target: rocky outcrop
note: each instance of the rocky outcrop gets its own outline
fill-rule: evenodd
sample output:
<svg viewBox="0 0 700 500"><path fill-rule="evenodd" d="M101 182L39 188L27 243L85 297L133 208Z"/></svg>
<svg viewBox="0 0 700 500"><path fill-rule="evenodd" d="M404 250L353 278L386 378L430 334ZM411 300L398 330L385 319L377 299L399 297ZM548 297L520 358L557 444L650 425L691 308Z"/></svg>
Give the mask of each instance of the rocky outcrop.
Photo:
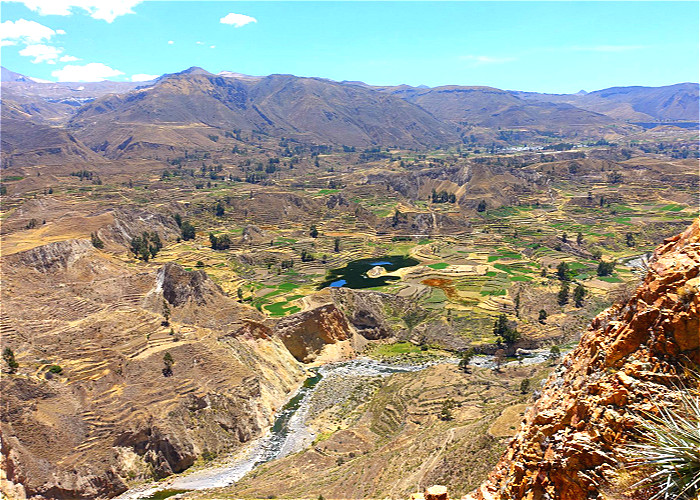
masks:
<svg viewBox="0 0 700 500"><path fill-rule="evenodd" d="M243 230L242 235L240 241L241 244L256 244L269 239L269 236L262 230L258 227L254 225L247 225Z"/></svg>
<svg viewBox="0 0 700 500"><path fill-rule="evenodd" d="M696 220L685 232L665 242L653 255L645 280L627 301L613 306L596 317L576 348L548 380L541 397L528 413L520 431L484 485L474 494L474 498L501 500L554 498L564 500L603 499L602 491L613 477L614 470L618 467L616 452L625 442L637 439L635 419L643 412L654 411L655 403L682 383L687 368L697 371L700 365L700 221Z"/></svg>
<svg viewBox="0 0 700 500"><path fill-rule="evenodd" d="M265 324L265 317L254 308L239 303L226 295L222 289L202 270L188 271L178 264L171 262L160 268L157 275L155 286L145 301L154 312L163 312L163 299L168 303L172 320L179 323L210 328L217 331L220 337L243 336L250 338L261 338L270 339L272 331Z"/></svg>
<svg viewBox="0 0 700 500"><path fill-rule="evenodd" d="M280 338L292 355L298 360L305 363L312 362L326 345L350 339L351 335L350 327L346 318L334 304L329 304L289 316L279 321L275 329L275 335Z"/></svg>
<svg viewBox="0 0 700 500"><path fill-rule="evenodd" d="M94 251L92 244L87 240L73 239L46 244L17 254L11 257L12 260L21 265L29 267L43 273L55 271L65 270L70 267L78 260Z"/></svg>
<svg viewBox="0 0 700 500"><path fill-rule="evenodd" d="M161 239L165 240L174 239L180 235L180 230L172 216L146 210L130 207L128 208L118 208L113 211L114 222L98 231L99 237L105 241L108 245L111 243L128 248L132 238L142 235L145 231L158 233Z"/></svg>
<svg viewBox="0 0 700 500"><path fill-rule="evenodd" d="M344 288L333 288L330 293L333 301L343 312L354 328L365 338L371 340L376 340L390 337L396 334L387 318L389 310L395 309L399 310L405 307L404 301L394 295L371 291L355 290Z"/></svg>
<svg viewBox="0 0 700 500"><path fill-rule="evenodd" d="M194 271L186 271L183 267L178 264L170 262L166 264L159 270L157 279L158 286L162 291L163 296L172 306L177 307L185 305L189 302L193 302L198 305L203 305L213 300L216 297L224 294L220 287L210 280L205 272L200 270Z"/></svg>

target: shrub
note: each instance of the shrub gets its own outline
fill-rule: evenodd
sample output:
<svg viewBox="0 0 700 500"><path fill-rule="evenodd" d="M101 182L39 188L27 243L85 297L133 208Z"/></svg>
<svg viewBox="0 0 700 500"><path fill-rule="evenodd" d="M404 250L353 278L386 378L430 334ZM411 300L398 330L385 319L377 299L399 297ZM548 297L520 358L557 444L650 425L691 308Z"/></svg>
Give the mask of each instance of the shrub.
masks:
<svg viewBox="0 0 700 500"><path fill-rule="evenodd" d="M174 361L172 355L168 352L167 351L164 355L163 359L164 367L162 370L162 372L165 377L169 377L173 375L172 367L174 363Z"/></svg>
<svg viewBox="0 0 700 500"><path fill-rule="evenodd" d="M100 249L104 248L104 242L101 240L96 232L92 232L94 233L91 233L91 242L94 247L98 249Z"/></svg>
<svg viewBox="0 0 700 500"><path fill-rule="evenodd" d="M6 369L9 374L13 374L19 366L18 362L15 359L14 352L10 347L6 347L3 352L3 359L5 362L7 368Z"/></svg>
<svg viewBox="0 0 700 500"><path fill-rule="evenodd" d="M664 404L658 405L658 414L643 413L639 430L643 437L641 443L629 445L622 454L631 464L634 470L644 477L633 488L652 488L654 493L650 500L683 499L688 500L697 499L700 492L700 395L696 389L679 389L680 398L678 404L673 407Z"/></svg>
<svg viewBox="0 0 700 500"><path fill-rule="evenodd" d="M521 395L522 394L527 394L530 388L530 381L527 377L521 381L520 388Z"/></svg>
<svg viewBox="0 0 700 500"><path fill-rule="evenodd" d="M61 366L57 365L50 365L47 371L53 374L59 374L63 371Z"/></svg>

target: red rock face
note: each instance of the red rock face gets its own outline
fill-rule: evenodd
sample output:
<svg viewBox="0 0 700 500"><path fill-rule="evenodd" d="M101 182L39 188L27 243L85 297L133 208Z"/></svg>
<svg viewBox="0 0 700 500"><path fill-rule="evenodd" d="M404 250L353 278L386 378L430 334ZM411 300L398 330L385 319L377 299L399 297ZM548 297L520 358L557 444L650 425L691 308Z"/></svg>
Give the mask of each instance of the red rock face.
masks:
<svg viewBox="0 0 700 500"><path fill-rule="evenodd" d="M550 499L569 500L602 499L602 491L616 466L616 452L623 443L635 439L633 414L643 410L652 411L658 396L682 378L685 368L700 370L700 228L698 219L683 233L666 241L655 253L645 280L626 303L613 306L595 318L576 349L565 358L560 368L549 378L541 397L528 413L520 431L488 479L472 497L482 500Z"/></svg>

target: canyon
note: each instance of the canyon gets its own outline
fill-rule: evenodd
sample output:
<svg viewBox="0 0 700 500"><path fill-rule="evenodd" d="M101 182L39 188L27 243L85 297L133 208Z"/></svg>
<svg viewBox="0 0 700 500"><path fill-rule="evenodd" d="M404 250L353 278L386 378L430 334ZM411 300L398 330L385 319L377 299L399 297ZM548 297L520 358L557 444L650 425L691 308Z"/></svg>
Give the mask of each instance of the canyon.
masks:
<svg viewBox="0 0 700 500"><path fill-rule="evenodd" d="M370 85L282 75L255 77L193 68L139 84L118 81L89 84L42 83L3 70L0 332L2 336L0 487L12 499L135 498L167 493L183 498L407 498L437 484L446 486L452 499L626 499L632 496L621 450L643 440L637 429L663 403L672 407L700 363L697 137L697 84L606 89L584 95L537 94L469 86L418 87ZM231 463L275 434L284 415L292 417L301 438L224 481L191 488L193 479Z"/></svg>

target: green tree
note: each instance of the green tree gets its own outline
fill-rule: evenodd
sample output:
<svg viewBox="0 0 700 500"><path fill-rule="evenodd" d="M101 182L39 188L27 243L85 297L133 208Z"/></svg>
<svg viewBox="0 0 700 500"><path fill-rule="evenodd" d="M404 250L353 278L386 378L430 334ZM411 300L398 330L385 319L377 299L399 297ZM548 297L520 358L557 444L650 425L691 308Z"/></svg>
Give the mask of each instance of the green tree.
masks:
<svg viewBox="0 0 700 500"><path fill-rule="evenodd" d="M557 277L562 281L569 281L570 277L570 267L568 263L563 261L557 266Z"/></svg>
<svg viewBox="0 0 700 500"><path fill-rule="evenodd" d="M558 360L561 356L561 351L559 347L555 345L550 348L549 359L550 361L554 361Z"/></svg>
<svg viewBox="0 0 700 500"><path fill-rule="evenodd" d="M310 228L309 235L313 238L317 238L319 234L316 225L312 225Z"/></svg>
<svg viewBox="0 0 700 500"><path fill-rule="evenodd" d="M494 323L493 331L494 335L498 337L509 346L511 346L520 339L520 334L516 328L511 328L508 323L507 317L505 313L501 313Z"/></svg>
<svg viewBox="0 0 700 500"><path fill-rule="evenodd" d="M222 201L219 201L216 206L215 209L215 215L218 217L222 217L225 213L225 207Z"/></svg>
<svg viewBox="0 0 700 500"><path fill-rule="evenodd" d="M13 351L10 347L6 347L3 352L3 359L6 365L6 369L7 373L12 374L16 373L17 368L19 367L19 363L16 361L15 356Z"/></svg>
<svg viewBox="0 0 700 500"><path fill-rule="evenodd" d="M448 421L453 420L452 409L456 406L455 401L449 398L444 401L441 407L439 418L444 421Z"/></svg>
<svg viewBox="0 0 700 500"><path fill-rule="evenodd" d="M477 206L477 212L483 212L485 211L487 206L485 200L481 200Z"/></svg>
<svg viewBox="0 0 700 500"><path fill-rule="evenodd" d="M336 252L336 253L340 251L340 241L341 241L339 237L336 237L334 240L334 252Z"/></svg>
<svg viewBox="0 0 700 500"><path fill-rule="evenodd" d="M174 365L174 361L172 355L168 352L166 352L163 357L164 368L163 368L162 372L165 377L169 377L173 375L172 366Z"/></svg>
<svg viewBox="0 0 700 500"><path fill-rule="evenodd" d="M560 306L567 304L569 300L569 283L566 281L562 281L560 289L557 296L557 301Z"/></svg>
<svg viewBox="0 0 700 500"><path fill-rule="evenodd" d="M475 354L474 349L470 347L462 352L460 361L458 365L459 369L460 369L466 373L470 372L469 364L473 358Z"/></svg>
<svg viewBox="0 0 700 500"><path fill-rule="evenodd" d="M547 314L546 310L542 309L539 311L538 320L541 324L544 324L546 321L548 315Z"/></svg>
<svg viewBox="0 0 700 500"><path fill-rule="evenodd" d="M577 237L577 245L579 245L579 246L583 243L584 239L582 232L578 232Z"/></svg>
<svg viewBox="0 0 700 500"><path fill-rule="evenodd" d="M195 227L188 221L183 221L181 227L182 239L186 241L194 239L196 234Z"/></svg>
<svg viewBox="0 0 700 500"><path fill-rule="evenodd" d="M611 275L614 271L615 263L614 261L607 262L601 260L599 263L596 271L598 276L607 276Z"/></svg>
<svg viewBox="0 0 700 500"><path fill-rule="evenodd" d="M583 303L586 292L584 287L582 284L578 284L574 291L573 297L575 306L579 308L583 306Z"/></svg>
<svg viewBox="0 0 700 500"><path fill-rule="evenodd" d="M164 298L162 302L162 306L164 321L162 322L162 326L169 326L169 321L171 314L171 313L168 301Z"/></svg>

